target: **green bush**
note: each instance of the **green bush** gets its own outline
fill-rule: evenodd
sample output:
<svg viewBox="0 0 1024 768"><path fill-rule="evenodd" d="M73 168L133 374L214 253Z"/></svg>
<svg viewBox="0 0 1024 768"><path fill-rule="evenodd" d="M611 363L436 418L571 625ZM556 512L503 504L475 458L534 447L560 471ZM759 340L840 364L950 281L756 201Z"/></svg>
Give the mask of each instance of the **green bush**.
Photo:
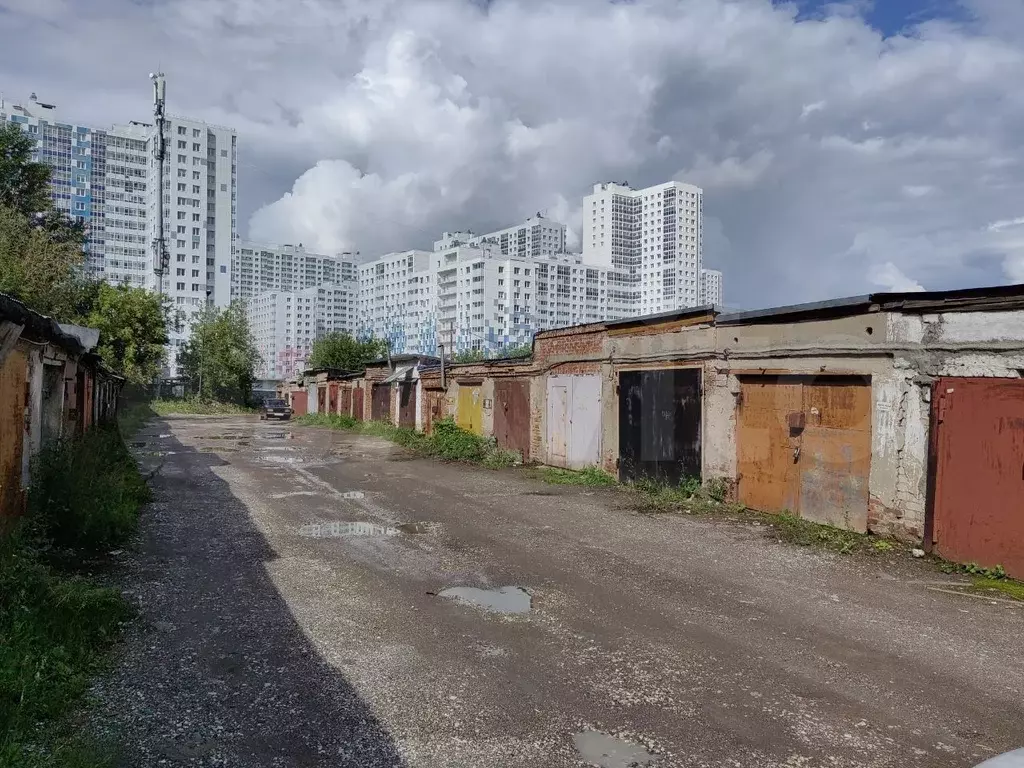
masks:
<svg viewBox="0 0 1024 768"><path fill-rule="evenodd" d="M181 414L182 415L240 415L256 413L256 409L223 402L194 399L160 399L152 401L149 405L157 415L162 416Z"/></svg>
<svg viewBox="0 0 1024 768"><path fill-rule="evenodd" d="M452 418L446 418L435 422L430 438L430 452L434 455L447 460L472 462L482 460L486 452L486 441L481 437L458 426Z"/></svg>
<svg viewBox="0 0 1024 768"><path fill-rule="evenodd" d="M294 418L291 423L301 426L322 426L340 429L351 429L356 427L360 422L352 417L347 415L314 413L316 414L308 414Z"/></svg>
<svg viewBox="0 0 1024 768"><path fill-rule="evenodd" d="M608 486L616 484L616 479L596 466L590 466L577 471L552 467L544 467L541 471L541 478L546 482L552 484L586 486Z"/></svg>
<svg viewBox="0 0 1024 768"><path fill-rule="evenodd" d="M29 519L38 536L55 549L89 554L106 551L135 531L139 506L149 498L149 491L116 428L93 428L80 438L58 442L42 451L35 461L29 493Z"/></svg>
<svg viewBox="0 0 1024 768"><path fill-rule="evenodd" d="M74 572L84 560L124 542L136 529L139 507L150 495L116 427L94 429L79 438L57 443L42 451L34 461L27 514L15 529L0 534L0 729L0 768L34 768L42 765L89 768L113 764L105 749L77 733L64 716L86 690L93 675L106 663L109 649L132 610L117 590L99 586Z"/></svg>
<svg viewBox="0 0 1024 768"><path fill-rule="evenodd" d="M95 585L80 577L59 574L40 562L24 532L6 535L0 543L0 635L4 640L0 645L0 730L4 735L0 744L0 767L29 765L30 752L24 745L40 738L37 728L39 722L53 722L63 715L88 688L90 679L105 663L107 651L118 635L122 623L132 615L129 606L117 591Z"/></svg>

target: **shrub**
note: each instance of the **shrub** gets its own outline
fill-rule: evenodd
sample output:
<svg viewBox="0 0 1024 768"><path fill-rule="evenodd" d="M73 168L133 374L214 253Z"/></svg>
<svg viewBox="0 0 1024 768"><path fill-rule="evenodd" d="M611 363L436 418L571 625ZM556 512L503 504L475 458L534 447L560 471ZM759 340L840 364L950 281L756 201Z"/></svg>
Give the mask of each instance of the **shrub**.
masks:
<svg viewBox="0 0 1024 768"><path fill-rule="evenodd" d="M81 437L58 442L43 450L35 461L29 493L29 520L37 536L55 549L89 554L104 551L123 540L135 530L139 505L149 499L149 491L141 477L116 428L94 428Z"/></svg>
<svg viewBox="0 0 1024 768"><path fill-rule="evenodd" d="M483 459L486 452L486 442L480 437L458 426L453 419L447 418L437 421L434 425L430 440L430 453L444 459L456 461L478 461Z"/></svg>

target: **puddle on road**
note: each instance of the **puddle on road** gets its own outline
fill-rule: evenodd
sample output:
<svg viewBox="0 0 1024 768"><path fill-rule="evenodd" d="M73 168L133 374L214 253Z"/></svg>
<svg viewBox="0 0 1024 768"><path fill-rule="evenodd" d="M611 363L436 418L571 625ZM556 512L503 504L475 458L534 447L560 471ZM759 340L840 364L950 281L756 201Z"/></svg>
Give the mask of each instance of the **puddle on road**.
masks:
<svg viewBox="0 0 1024 768"><path fill-rule="evenodd" d="M280 432L266 432L258 435L259 439L274 440L289 440L293 439L293 433L282 431Z"/></svg>
<svg viewBox="0 0 1024 768"><path fill-rule="evenodd" d="M424 522L413 522L399 525L398 528L402 533L413 535L420 535L433 533L437 527L437 524Z"/></svg>
<svg viewBox="0 0 1024 768"><path fill-rule="evenodd" d="M482 608L486 610L500 613L519 614L528 613L532 606L532 598L527 591L519 587L507 586L495 589L486 589L471 587L452 587L441 590L437 595Z"/></svg>
<svg viewBox="0 0 1024 768"><path fill-rule="evenodd" d="M389 537L398 535L402 532L398 528L363 522L336 522L304 525L299 528L299 535L312 538L381 537Z"/></svg>
<svg viewBox="0 0 1024 768"><path fill-rule="evenodd" d="M299 535L312 538L380 537L393 537L401 534L410 535L417 535L429 533L428 524L420 523L403 524L395 526L388 526L365 522L333 522L302 525L299 529Z"/></svg>
<svg viewBox="0 0 1024 768"><path fill-rule="evenodd" d="M147 442L143 441L136 441L131 443L132 447L138 448L142 448L147 446L148 444Z"/></svg>
<svg viewBox="0 0 1024 768"><path fill-rule="evenodd" d="M361 499L365 497L365 493L361 491L348 491L341 493L342 498L347 499Z"/></svg>
<svg viewBox="0 0 1024 768"><path fill-rule="evenodd" d="M164 433L157 436L161 439L169 438L172 437L172 433Z"/></svg>
<svg viewBox="0 0 1024 768"><path fill-rule="evenodd" d="M656 756L637 744L596 731L588 730L573 735L574 746L587 764L601 768L631 768L650 764L657 760Z"/></svg>
<svg viewBox="0 0 1024 768"><path fill-rule="evenodd" d="M268 454L261 457L263 460L275 463L296 464L304 462L303 458L297 456L285 455Z"/></svg>

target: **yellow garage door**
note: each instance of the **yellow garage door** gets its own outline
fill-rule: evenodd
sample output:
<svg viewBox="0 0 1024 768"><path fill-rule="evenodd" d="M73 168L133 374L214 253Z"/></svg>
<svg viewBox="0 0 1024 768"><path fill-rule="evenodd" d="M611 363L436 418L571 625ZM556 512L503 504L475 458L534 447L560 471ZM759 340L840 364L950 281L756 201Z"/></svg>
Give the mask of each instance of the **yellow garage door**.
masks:
<svg viewBox="0 0 1024 768"><path fill-rule="evenodd" d="M481 387L477 385L460 385L458 394L457 423L459 427L482 436L482 402Z"/></svg>

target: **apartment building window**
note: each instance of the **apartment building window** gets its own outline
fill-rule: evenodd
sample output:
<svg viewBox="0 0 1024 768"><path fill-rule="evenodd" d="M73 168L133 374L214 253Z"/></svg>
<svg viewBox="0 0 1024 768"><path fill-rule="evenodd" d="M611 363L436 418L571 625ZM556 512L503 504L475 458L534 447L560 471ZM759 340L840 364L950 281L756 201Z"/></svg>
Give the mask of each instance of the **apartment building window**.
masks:
<svg viewBox="0 0 1024 768"><path fill-rule="evenodd" d="M179 290L184 290L185 288L185 283L183 282L180 282L176 283L176 289Z"/></svg>
<svg viewBox="0 0 1024 768"><path fill-rule="evenodd" d="M178 126L177 131L179 135L185 135L187 134L187 130L185 126Z"/></svg>

